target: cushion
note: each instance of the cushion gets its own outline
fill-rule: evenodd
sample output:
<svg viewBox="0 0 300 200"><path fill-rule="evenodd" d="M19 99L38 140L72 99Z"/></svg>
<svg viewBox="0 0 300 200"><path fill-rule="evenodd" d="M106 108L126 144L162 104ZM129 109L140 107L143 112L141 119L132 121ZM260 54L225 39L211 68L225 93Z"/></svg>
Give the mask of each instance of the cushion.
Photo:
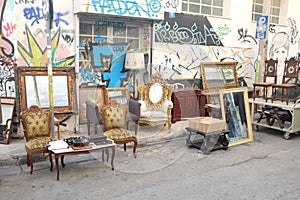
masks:
<svg viewBox="0 0 300 200"><path fill-rule="evenodd" d="M49 136L50 133L49 128L49 114L48 112L44 112L38 111L40 112L32 112L25 115L27 116L24 116L24 121L26 126L26 130L29 137L30 138L32 138L42 136Z"/></svg>
<svg viewBox="0 0 300 200"><path fill-rule="evenodd" d="M48 148L49 144L49 142L57 140L56 138L48 137L38 137L33 139L32 139L25 143L25 148L27 152L37 150L44 150L42 149L46 150Z"/></svg>
<svg viewBox="0 0 300 200"><path fill-rule="evenodd" d="M102 112L103 119L105 131L113 128L125 128L126 126L127 109L127 105L125 104L123 105L108 105L110 106L105 105L101 108Z"/></svg>
<svg viewBox="0 0 300 200"><path fill-rule="evenodd" d="M150 118L167 118L167 113L162 111L158 111L160 110L156 111L149 111L143 112L141 113L141 117Z"/></svg>
<svg viewBox="0 0 300 200"><path fill-rule="evenodd" d="M130 131L125 129L119 128L115 128L104 132L105 137L106 136L110 139L117 143L121 143L129 140L136 141L137 139L133 132Z"/></svg>

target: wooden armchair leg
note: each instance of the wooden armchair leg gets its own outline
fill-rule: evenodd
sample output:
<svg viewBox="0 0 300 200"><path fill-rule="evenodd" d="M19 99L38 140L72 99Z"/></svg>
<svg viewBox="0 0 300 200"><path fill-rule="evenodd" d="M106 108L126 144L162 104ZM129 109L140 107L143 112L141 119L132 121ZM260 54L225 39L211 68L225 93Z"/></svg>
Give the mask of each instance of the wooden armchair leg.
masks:
<svg viewBox="0 0 300 200"><path fill-rule="evenodd" d="M134 141L134 145L133 150L134 157L135 159L137 155L136 155L137 141Z"/></svg>
<svg viewBox="0 0 300 200"><path fill-rule="evenodd" d="M29 157L30 169L30 174L34 173L33 172L33 162L32 153L29 153Z"/></svg>

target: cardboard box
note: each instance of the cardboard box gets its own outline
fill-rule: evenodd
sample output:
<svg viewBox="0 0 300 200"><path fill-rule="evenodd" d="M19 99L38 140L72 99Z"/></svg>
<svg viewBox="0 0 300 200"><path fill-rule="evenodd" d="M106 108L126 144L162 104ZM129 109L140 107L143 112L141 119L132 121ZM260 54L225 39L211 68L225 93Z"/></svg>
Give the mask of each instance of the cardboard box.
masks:
<svg viewBox="0 0 300 200"><path fill-rule="evenodd" d="M203 133L207 133L224 130L226 127L225 121L224 121L220 119L209 117L197 117L189 120L189 127L198 131L199 131Z"/></svg>

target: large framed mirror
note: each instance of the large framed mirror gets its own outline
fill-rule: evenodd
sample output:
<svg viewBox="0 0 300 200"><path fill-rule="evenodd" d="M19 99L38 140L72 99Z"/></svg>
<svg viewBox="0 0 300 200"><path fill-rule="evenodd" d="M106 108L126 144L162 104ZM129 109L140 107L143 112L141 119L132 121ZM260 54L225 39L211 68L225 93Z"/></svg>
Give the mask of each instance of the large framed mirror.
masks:
<svg viewBox="0 0 300 200"><path fill-rule="evenodd" d="M225 120L227 129L231 132L228 135L229 146L231 146L249 142L253 141L252 125L250 115L250 111L248 97L248 93L247 88L243 87L239 87L241 88L225 89L220 90L220 103L223 120Z"/></svg>
<svg viewBox="0 0 300 200"><path fill-rule="evenodd" d="M15 72L17 80L16 83L17 89L17 93L20 97L19 108L21 112L28 108L32 105L37 105L42 108L49 108L49 98L48 75L48 67L16 67ZM68 113L73 112L73 108L75 99L75 89L74 85L75 75L75 67L56 67L52 69L53 78L52 76L53 84L54 113L58 114L63 113Z"/></svg>
<svg viewBox="0 0 300 200"><path fill-rule="evenodd" d="M1 106L0 109L1 120L0 129L1 130L0 141L1 144L9 144L13 129L13 125L15 112L16 108L16 102L14 97L0 97Z"/></svg>
<svg viewBox="0 0 300 200"><path fill-rule="evenodd" d="M210 90L228 88L233 88L238 87L238 80L236 68L237 63L235 62L202 62L200 66L201 73L202 79L203 90Z"/></svg>

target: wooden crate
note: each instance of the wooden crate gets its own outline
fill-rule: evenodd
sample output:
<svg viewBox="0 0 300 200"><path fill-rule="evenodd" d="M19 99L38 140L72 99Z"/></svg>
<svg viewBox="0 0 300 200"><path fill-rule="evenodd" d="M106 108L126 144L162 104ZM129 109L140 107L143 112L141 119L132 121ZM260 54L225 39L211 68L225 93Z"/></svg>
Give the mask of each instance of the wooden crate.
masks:
<svg viewBox="0 0 300 200"><path fill-rule="evenodd" d="M189 120L189 127L196 130L204 133L208 133L218 131L224 130L226 126L225 121L224 121L220 119L209 117L197 117Z"/></svg>

